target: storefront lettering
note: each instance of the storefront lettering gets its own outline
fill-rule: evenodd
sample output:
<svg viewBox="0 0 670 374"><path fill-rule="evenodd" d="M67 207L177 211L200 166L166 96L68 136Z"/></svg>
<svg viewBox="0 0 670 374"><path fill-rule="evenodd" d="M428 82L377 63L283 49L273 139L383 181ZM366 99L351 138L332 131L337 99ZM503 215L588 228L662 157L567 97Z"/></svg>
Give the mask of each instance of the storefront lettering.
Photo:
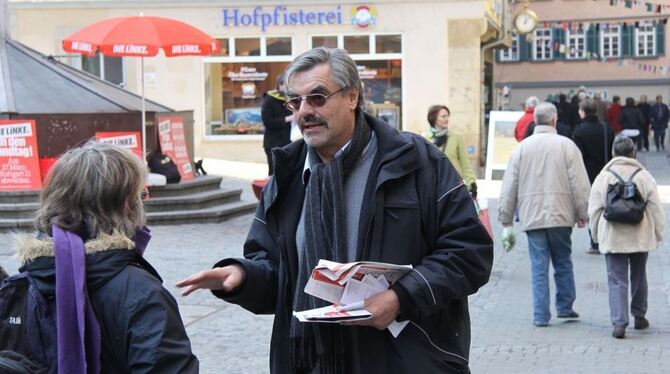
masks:
<svg viewBox="0 0 670 374"><path fill-rule="evenodd" d="M268 72L260 72L254 67L244 66L240 68L240 72L235 72L231 71L226 75L233 81L264 81L268 76Z"/></svg>
<svg viewBox="0 0 670 374"><path fill-rule="evenodd" d="M120 44L117 44L113 45L113 53L129 53L145 55L148 54L147 46L141 45L132 45Z"/></svg>
<svg viewBox="0 0 670 374"><path fill-rule="evenodd" d="M263 11L263 7L257 6L250 12L245 12L238 8L224 8L222 12L223 20L223 26L228 27L251 26L260 26L261 31L266 31L269 26L309 25L323 25L342 24L342 11L341 6L337 6L334 10L328 11L307 11L300 9L290 12L286 6L275 6L271 12Z"/></svg>

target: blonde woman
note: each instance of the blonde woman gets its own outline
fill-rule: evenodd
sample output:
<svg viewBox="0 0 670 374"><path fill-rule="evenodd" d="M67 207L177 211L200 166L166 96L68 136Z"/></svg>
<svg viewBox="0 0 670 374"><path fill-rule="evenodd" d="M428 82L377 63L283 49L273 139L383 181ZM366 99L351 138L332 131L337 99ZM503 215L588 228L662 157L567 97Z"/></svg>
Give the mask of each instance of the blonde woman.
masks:
<svg viewBox="0 0 670 374"><path fill-rule="evenodd" d="M458 134L448 131L450 112L449 108L444 105L434 105L429 108L427 117L430 127L430 132L424 135L444 153L453 165L465 182L474 198L477 198L477 188L475 175L470 163L462 136Z"/></svg>
<svg viewBox="0 0 670 374"><path fill-rule="evenodd" d="M598 242L600 251L605 254L608 279L610 313L611 321L614 326L612 336L619 339L624 338L629 319L628 293L629 289L629 268L630 270L630 285L632 297L630 311L634 317L634 329L645 329L650 325L646 318L648 289L646 274L646 264L649 252L656 249L663 233L666 221L654 178L635 158L636 147L632 139L621 135L615 138L612 148L613 159L606 165L594 181L590 195L588 212L589 216L589 224L594 241ZM604 218L603 214L606 207L608 188L619 180L612 172L618 174L625 182L631 178L646 204L643 220L637 224L611 222Z"/></svg>

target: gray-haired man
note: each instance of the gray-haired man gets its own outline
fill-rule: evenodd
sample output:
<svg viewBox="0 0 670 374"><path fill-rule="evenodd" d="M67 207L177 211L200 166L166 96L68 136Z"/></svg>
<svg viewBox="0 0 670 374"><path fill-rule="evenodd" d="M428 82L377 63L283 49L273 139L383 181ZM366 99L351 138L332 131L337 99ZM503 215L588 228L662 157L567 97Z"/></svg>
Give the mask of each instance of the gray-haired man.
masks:
<svg viewBox="0 0 670 374"><path fill-rule="evenodd" d="M287 68L287 106L292 110L304 138L274 152L277 163L274 176L265 188L244 248L245 259L226 259L216 264L216 268L199 273L179 283L186 294L200 288L211 288L215 295L257 313L275 313L270 364L272 373L348 373L467 372L470 337L467 297L488 281L492 263L492 241L480 222L466 186L454 168L438 149L417 135L399 132L363 112L362 88L355 63L342 49L315 48L299 56ZM323 306L324 302L304 293L303 289L312 269L321 258L341 262L366 260L413 265L414 269L386 291L365 299L365 307L374 317L349 326L301 323L292 317L292 312ZM385 328L394 320L412 321L395 339Z"/></svg>
<svg viewBox="0 0 670 374"><path fill-rule="evenodd" d="M572 309L576 296L571 251L571 231L576 222L579 227L585 227L587 219L587 208L590 185L580 151L570 139L558 135L556 130L557 112L553 104L544 102L538 105L534 112L535 130L533 136L524 139L514 150L505 172L499 203L499 221L506 227L512 226L514 212L517 207L523 231L527 233L532 273L533 307L533 323L540 327L547 326L551 317L548 274L549 264L553 264L556 289L556 309L559 318L579 318L578 314Z"/></svg>

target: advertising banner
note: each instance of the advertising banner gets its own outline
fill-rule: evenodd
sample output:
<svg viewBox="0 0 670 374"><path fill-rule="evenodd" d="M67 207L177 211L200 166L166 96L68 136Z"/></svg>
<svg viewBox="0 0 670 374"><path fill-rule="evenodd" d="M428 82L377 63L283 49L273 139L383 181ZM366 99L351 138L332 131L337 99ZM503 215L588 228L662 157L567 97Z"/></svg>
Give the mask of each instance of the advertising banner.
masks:
<svg viewBox="0 0 670 374"><path fill-rule="evenodd" d="M182 181L193 178L193 172L185 141L183 118L180 116L157 116L159 132L159 140L162 153L169 156L177 165Z"/></svg>
<svg viewBox="0 0 670 374"><path fill-rule="evenodd" d="M41 183L36 134L36 128L34 120L0 120L0 190L32 190L41 188Z"/></svg>
<svg viewBox="0 0 670 374"><path fill-rule="evenodd" d="M130 150L143 160L141 136L140 132L96 132L95 135L98 140L103 143L107 143L117 145Z"/></svg>

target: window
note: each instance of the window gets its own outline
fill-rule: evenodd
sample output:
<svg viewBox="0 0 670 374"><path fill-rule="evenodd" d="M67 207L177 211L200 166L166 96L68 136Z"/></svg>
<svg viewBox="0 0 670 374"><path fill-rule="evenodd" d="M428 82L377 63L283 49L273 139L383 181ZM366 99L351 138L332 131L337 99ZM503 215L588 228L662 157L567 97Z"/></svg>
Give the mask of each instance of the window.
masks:
<svg viewBox="0 0 670 374"><path fill-rule="evenodd" d="M635 56L654 56L656 49L656 30L653 24L649 22L641 23L635 30Z"/></svg>
<svg viewBox="0 0 670 374"><path fill-rule="evenodd" d="M376 35L375 40L375 53L379 54L388 53L402 53L401 35Z"/></svg>
<svg viewBox="0 0 670 374"><path fill-rule="evenodd" d="M275 89L277 78L291 61L293 53L293 41L291 37L269 36L267 37L247 37L219 39L223 52L216 56L204 58L205 86L205 116L206 120L205 135L250 135L263 133L263 126L260 113L264 92Z"/></svg>
<svg viewBox="0 0 670 374"><path fill-rule="evenodd" d="M356 63L363 87L363 95L366 102L370 104L370 112L377 117L383 120L396 129L401 129L402 117L401 109L402 103L402 60L398 59L387 59L385 60L357 60Z"/></svg>
<svg viewBox="0 0 670 374"><path fill-rule="evenodd" d="M608 58L615 57L619 57L621 54L621 36L620 32L621 30L620 25L605 25L601 32L601 36L600 41L601 45L602 57Z"/></svg>
<svg viewBox="0 0 670 374"><path fill-rule="evenodd" d="M573 31L567 30L566 39L566 57L569 59L585 59L587 55L586 36L586 31L582 30L575 30Z"/></svg>
<svg viewBox="0 0 670 374"><path fill-rule="evenodd" d="M535 29L535 39L533 43L533 52L534 60L549 60L553 57L552 50L552 30L548 28L544 28L540 29Z"/></svg>
<svg viewBox="0 0 670 374"><path fill-rule="evenodd" d="M81 56L81 70L85 71L102 79L118 85L123 85L123 70L122 57L116 57L104 56L98 53L96 56Z"/></svg>
<svg viewBox="0 0 670 374"><path fill-rule="evenodd" d="M344 36L343 41L343 48L350 54L370 54L370 39L369 35L350 35L348 36Z"/></svg>
<svg viewBox="0 0 670 374"><path fill-rule="evenodd" d="M510 47L506 49L500 50L500 61L519 61L519 35L514 35L512 39L512 43Z"/></svg>
<svg viewBox="0 0 670 374"><path fill-rule="evenodd" d="M330 48L337 48L338 46L338 37L336 36L313 36L311 40L312 44L312 48L318 47L322 46Z"/></svg>

